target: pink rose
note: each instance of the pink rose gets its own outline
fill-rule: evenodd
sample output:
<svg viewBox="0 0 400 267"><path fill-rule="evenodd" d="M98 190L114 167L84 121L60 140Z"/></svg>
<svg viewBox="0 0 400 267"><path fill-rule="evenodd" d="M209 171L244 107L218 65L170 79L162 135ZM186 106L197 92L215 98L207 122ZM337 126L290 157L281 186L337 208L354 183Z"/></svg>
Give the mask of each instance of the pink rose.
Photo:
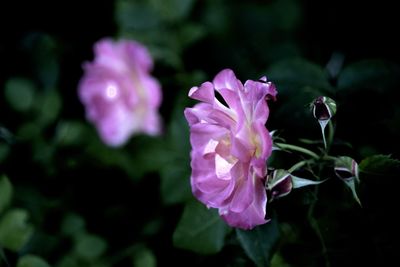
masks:
<svg viewBox="0 0 400 267"><path fill-rule="evenodd" d="M249 80L243 85L235 76L233 70L225 69L216 76L213 82L205 82L199 87L192 87L188 95L194 99L202 101L191 108L185 108L185 116L190 126L190 141L192 146L191 157L192 174L191 179L192 192L201 202L210 207L219 209L219 213L230 226L246 229L250 229L257 225L266 223L266 208L267 200L265 186L265 178L267 173L266 162L272 151L272 141L268 131L265 126L269 113L267 99L274 98L277 93L274 85L264 77L257 81Z"/></svg>
<svg viewBox="0 0 400 267"><path fill-rule="evenodd" d="M79 84L79 96L86 109L86 116L96 127L102 140L110 146L120 146L127 142L131 135L137 133L143 133L151 135L159 134L161 121L158 111L162 98L160 85L156 79L149 74L154 64L147 48L135 41L124 40L116 41L109 39L102 39L94 45L95 58L93 62L86 62L83 67L85 73Z"/></svg>

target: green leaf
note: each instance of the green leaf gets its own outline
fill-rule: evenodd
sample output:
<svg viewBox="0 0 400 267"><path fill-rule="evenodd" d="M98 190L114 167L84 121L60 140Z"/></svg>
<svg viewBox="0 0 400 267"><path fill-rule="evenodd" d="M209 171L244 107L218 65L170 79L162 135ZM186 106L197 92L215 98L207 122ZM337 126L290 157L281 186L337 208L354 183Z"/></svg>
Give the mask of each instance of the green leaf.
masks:
<svg viewBox="0 0 400 267"><path fill-rule="evenodd" d="M367 174L377 175L381 175L392 174L399 170L400 168L400 161L396 159L391 158L390 155L373 155L361 161L360 165L359 163L359 168L360 172Z"/></svg>
<svg viewBox="0 0 400 267"><path fill-rule="evenodd" d="M41 129L37 123L33 122L28 122L21 124L16 133L16 137L17 135L19 139L28 141L35 140L41 133Z"/></svg>
<svg viewBox="0 0 400 267"><path fill-rule="evenodd" d="M154 254L151 250L144 246L139 246L135 249L132 261L134 267L156 267L157 265L157 260Z"/></svg>
<svg viewBox="0 0 400 267"><path fill-rule="evenodd" d="M31 81L27 79L21 78L12 78L6 82L5 89L5 97L12 108L20 112L28 111L32 106L34 102L34 95L35 87Z"/></svg>
<svg viewBox="0 0 400 267"><path fill-rule="evenodd" d="M285 263L285 259L278 253L275 253L272 258L270 267L291 267L291 265L289 265L286 261Z"/></svg>
<svg viewBox="0 0 400 267"><path fill-rule="evenodd" d="M271 259L273 255L273 249L279 238L279 229L277 219L273 218L270 222L263 225L257 227L251 230L246 230L236 229L237 236L240 243L242 247L248 256L258 267L262 267L269 266Z"/></svg>
<svg viewBox="0 0 400 267"><path fill-rule="evenodd" d="M75 236L81 234L85 232L85 223L84 219L80 216L76 214L70 213L72 214L68 214L65 216L61 226L61 232L66 235L73 236Z"/></svg>
<svg viewBox="0 0 400 267"><path fill-rule="evenodd" d="M200 39L204 36L206 32L204 27L200 25L191 23L185 23L180 29L178 33L179 40L181 45L184 47L194 43Z"/></svg>
<svg viewBox="0 0 400 267"><path fill-rule="evenodd" d="M38 113L38 121L39 125L44 126L46 126L53 122L58 116L61 110L62 103L61 100L60 96L58 92L54 90L50 90L52 91L47 91L42 94L38 99L36 106L36 109Z"/></svg>
<svg viewBox="0 0 400 267"><path fill-rule="evenodd" d="M315 181L308 179L303 178L294 176L292 174L291 179L292 177L293 188L298 188L311 185L317 185L322 183L326 181L326 178L325 180Z"/></svg>
<svg viewBox="0 0 400 267"><path fill-rule="evenodd" d="M12 199L13 191L13 187L9 180L6 176L4 176L4 175L0 177L0 215L4 210L10 203Z"/></svg>
<svg viewBox="0 0 400 267"><path fill-rule="evenodd" d="M189 129L188 124L183 114L184 107L188 106L188 98L186 93L176 97L175 109L172 114L172 120L170 123L167 134L167 142L164 146L166 159L165 164L161 168L161 192L162 198L165 204L174 204L185 201L191 198L190 181L190 146ZM194 79L200 75L189 75Z"/></svg>
<svg viewBox="0 0 400 267"><path fill-rule="evenodd" d="M81 258L87 260L93 260L101 256L105 251L107 247L107 243L101 238L99 236L88 234L82 234L77 237L74 249L75 253Z"/></svg>
<svg viewBox="0 0 400 267"><path fill-rule="evenodd" d="M161 168L161 192L163 200L165 204L173 204L184 201L190 198L191 194L190 187L190 155L189 132L188 125L184 117L182 111L179 115L175 112L173 121L170 124L168 135L167 154L168 156L166 164ZM176 164L176 162L180 162L180 164Z"/></svg>
<svg viewBox="0 0 400 267"><path fill-rule="evenodd" d="M302 88L306 87L310 87L314 89L320 90L331 91L331 86L328 81L328 77L326 72L319 66L303 59L298 58L296 59L286 59L274 64L270 68L267 72L269 80L276 84L280 94L282 93L286 94L297 91Z"/></svg>
<svg viewBox="0 0 400 267"><path fill-rule="evenodd" d="M80 145L85 142L85 138L87 137L87 127L80 121L62 121L57 125L56 132L56 141L58 145L67 146L76 145Z"/></svg>
<svg viewBox="0 0 400 267"><path fill-rule="evenodd" d="M310 131L316 130L317 123L313 117L307 105L317 97L324 95L331 95L332 89L328 81L326 72L320 66L299 58L297 59L291 59L283 60L271 66L266 73L268 77L276 86L279 93L277 102L278 106L273 116L280 122L280 125L288 131L296 130L299 136L310 136Z"/></svg>
<svg viewBox="0 0 400 267"><path fill-rule="evenodd" d="M350 65L345 68L340 74L338 80L338 89L342 90L346 89L370 89L381 90L390 88L394 88L400 84L400 66L396 64L387 61L379 60L365 60Z"/></svg>
<svg viewBox="0 0 400 267"><path fill-rule="evenodd" d="M58 261L56 265L56 267L80 267L79 260L75 255L71 254L66 254L68 255L63 256L63 258Z"/></svg>
<svg viewBox="0 0 400 267"><path fill-rule="evenodd" d="M45 89L54 89L58 81L59 75L59 67L58 60L57 43L50 35L42 33L36 32L28 34L24 40L24 44L28 54L31 56L32 65L32 69L34 70L37 77L41 82Z"/></svg>
<svg viewBox="0 0 400 267"><path fill-rule="evenodd" d="M160 24L159 18L155 10L151 8L148 4L143 3L139 3L132 1L121 0L116 2L115 15L116 21L119 27L121 32L132 31L145 30L149 29L154 28Z"/></svg>
<svg viewBox="0 0 400 267"><path fill-rule="evenodd" d="M0 141L4 141L8 143L9 143L9 144L14 142L14 137L12 133L6 128L0 126Z"/></svg>
<svg viewBox="0 0 400 267"><path fill-rule="evenodd" d="M156 10L159 15L159 16L168 21L176 21L182 19L188 15L195 1L193 0L150 0L149 2L151 6L154 10Z"/></svg>
<svg viewBox="0 0 400 267"><path fill-rule="evenodd" d="M187 203L184 209L183 214L173 234L173 242L176 247L189 250L201 254L211 254L219 252L223 248L225 236L228 230L227 226L219 216L217 210L213 209L208 209L202 204L196 201Z"/></svg>
<svg viewBox="0 0 400 267"><path fill-rule="evenodd" d="M8 144L0 143L0 163L2 163L7 157L10 151L10 146ZM0 207L1 207L1 200L0 201ZM1 195L0 194L0 199L1 199ZM0 208L0 212L1 212L1 208Z"/></svg>
<svg viewBox="0 0 400 267"><path fill-rule="evenodd" d="M46 261L39 257L34 255L26 254L28 255L25 255L18 260L17 267L50 267L50 266Z"/></svg>
<svg viewBox="0 0 400 267"><path fill-rule="evenodd" d="M351 191L354 199L360 206L362 206L361 202L358 196L356 188L355 178L353 177L352 179L348 180L343 180L343 181L346 185Z"/></svg>
<svg viewBox="0 0 400 267"><path fill-rule="evenodd" d="M288 31L293 30L299 27L299 24L301 20L301 10L300 3L296 1L292 0L283 0L279 1L271 2L271 14L277 21L277 28Z"/></svg>
<svg viewBox="0 0 400 267"><path fill-rule="evenodd" d="M13 209L4 214L0 221L0 245L13 251L17 252L25 245L32 235L34 230L32 225L27 223L28 215L27 211L20 209Z"/></svg>
<svg viewBox="0 0 400 267"><path fill-rule="evenodd" d="M190 171L189 169L190 163L186 160L182 161L175 161L178 162L182 162L179 164L173 164L172 160L171 163L163 168L161 172L161 193L163 201L167 205L179 203L189 199L191 197L190 182Z"/></svg>

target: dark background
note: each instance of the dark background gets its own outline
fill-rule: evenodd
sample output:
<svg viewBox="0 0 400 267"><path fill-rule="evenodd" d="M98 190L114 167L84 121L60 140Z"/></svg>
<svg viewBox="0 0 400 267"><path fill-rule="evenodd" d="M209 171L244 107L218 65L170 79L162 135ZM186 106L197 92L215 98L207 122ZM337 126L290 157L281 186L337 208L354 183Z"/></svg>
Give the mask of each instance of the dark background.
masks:
<svg viewBox="0 0 400 267"><path fill-rule="evenodd" d="M199 1L195 3L188 17L170 27L189 21L205 25L206 32L202 38L184 48L180 53L184 65L182 73L200 70L207 81L224 67L233 68L242 81L264 75L282 60L300 57L324 68L334 53L342 55L345 66L367 59L377 59L398 64L400 59L398 33L399 18L395 1L296 1L294 14L290 4L275 5L278 1ZM171 247L171 236L182 211L182 204L164 206L158 190L160 176L153 169L145 178L132 182L129 173L114 166L100 165L92 154L80 153L80 146L62 147L49 159L42 161L32 160L36 148L28 140L13 145L9 156L3 163L0 170L8 175L18 188L20 194L30 193L26 196L16 197L15 205L26 208L32 213L33 221L41 230L44 239L36 242L51 242L51 236L58 236L63 216L71 210L83 216L90 231L104 237L110 245L110 254L116 254L134 242L144 243L153 250L160 266L177 263L194 265L252 266L232 236L221 253L213 256L203 256ZM93 59L92 44L105 36L117 37L121 27L115 18L114 1L37 1L31 2L3 1L0 5L0 60L0 83L2 87L10 77L22 76L41 84L35 71L37 64L32 53L32 40L43 34L51 36L57 42L54 50L59 68L58 89L63 105L59 116L66 120L84 120L84 109L77 97L77 85L82 74L81 63ZM367 175L361 194L364 209L343 202L352 200L337 180L321 191L330 198L320 203L316 211L321 224L332 230L326 232L332 266L380 266L394 258L399 243L392 233L398 232L395 218L398 169L384 176ZM349 142L351 147L338 145L334 153L348 153L358 161L373 154L389 154L399 159L399 111L397 98L398 78L389 77L395 81L386 87L381 86L382 80L370 81L354 91L336 92L330 95L338 100L337 129L338 142ZM293 224L295 228L305 228L295 239L282 246L280 254L292 266L324 266L324 259L314 251L319 251L319 244L315 235L304 223L307 204L297 200L305 197L299 193L272 205L283 223ZM292 95L283 89L277 103L271 103L270 129L285 129L283 134L287 140L293 141L300 137L317 138L319 134L318 127L310 129L307 119L288 116L283 104ZM163 83L164 102L160 110L167 124L173 121L174 99L185 94L192 85L188 82L181 84L168 78L179 69L157 59L154 73ZM2 96L1 103L0 124L15 133L20 124L28 119L23 115L13 113ZM33 250L51 262L56 262L72 244L53 240L56 245ZM35 191L44 196L43 202L60 198L60 202L53 207L43 204L38 196L28 196ZM55 121L43 131L43 136L51 138L57 126ZM293 102L298 102L296 107L305 108L304 96L294 93ZM125 148L137 148L140 141L134 141ZM6 252L11 262L17 258L17 254ZM114 266L128 266L128 260L124 259ZM330 77L329 84L337 86L337 77ZM66 162L72 159L79 162L71 168ZM206 14L213 14L218 17L210 19ZM308 261L300 255L311 255ZM345 198L335 203L338 195ZM277 164L283 164L278 157Z"/></svg>

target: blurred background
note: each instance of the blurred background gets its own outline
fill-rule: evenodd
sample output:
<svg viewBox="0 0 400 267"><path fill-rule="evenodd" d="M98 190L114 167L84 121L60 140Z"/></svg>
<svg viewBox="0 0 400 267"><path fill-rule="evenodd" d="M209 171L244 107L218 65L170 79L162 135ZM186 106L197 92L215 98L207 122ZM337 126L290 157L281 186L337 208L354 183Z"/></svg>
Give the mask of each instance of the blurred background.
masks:
<svg viewBox="0 0 400 267"><path fill-rule="evenodd" d="M398 27L400 23L394 1L230 0L112 0L106 1L3 1L0 5L0 65L0 176L0 266L64 267L83 266L216 266L382 266L394 260L399 247L395 234L399 224L395 216L399 169L400 109L397 96L400 80ZM242 82L266 75L278 88L278 100L270 105L271 113L266 128L277 131L289 143L300 143L316 150L315 144L303 140L320 140L320 128L310 114L308 106L315 96L326 95L337 101L338 110L335 120L335 139L332 155L349 155L364 167L359 192L363 208L359 207L341 181L332 179L322 186L317 197L312 190L304 189L269 204L267 210L273 221L267 228L257 231L248 238L254 243L260 238L259 254L249 253L242 232L227 227L214 212L208 211L193 199L189 185L190 169L188 127L183 115L183 108L195 104L186 97L190 88L214 77L222 68L232 68ZM164 97L160 112L164 121L164 133L161 137L135 136L122 148L114 149L102 144L93 126L85 120L84 108L77 97L77 85L83 73L82 63L93 59L92 44L104 37L135 39L148 47L155 60L154 76L161 82ZM299 158L278 153L270 159L269 166L287 168ZM319 233L311 226L307 213L316 198L315 219L319 225Z"/></svg>

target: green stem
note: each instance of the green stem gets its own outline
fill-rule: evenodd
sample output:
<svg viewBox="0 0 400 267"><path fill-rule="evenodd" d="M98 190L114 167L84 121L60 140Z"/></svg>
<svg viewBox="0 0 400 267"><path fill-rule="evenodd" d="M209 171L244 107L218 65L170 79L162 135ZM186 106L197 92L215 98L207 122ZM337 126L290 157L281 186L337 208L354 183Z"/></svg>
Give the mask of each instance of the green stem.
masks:
<svg viewBox="0 0 400 267"><path fill-rule="evenodd" d="M288 172L291 173L296 170L302 167L308 163L309 163L309 160L303 160L305 161L301 161L292 166L289 170L288 168Z"/></svg>
<svg viewBox="0 0 400 267"><path fill-rule="evenodd" d="M330 267L331 266L330 263L326 246L321 232L317 221L312 217L310 218L309 219L310 223L315 232L319 239L322 247L322 253L325 259L325 265L326 267Z"/></svg>
<svg viewBox="0 0 400 267"><path fill-rule="evenodd" d="M314 152L305 148L294 145L282 143L275 143L275 144L278 148L295 151L300 152L307 155L311 156L313 158L318 160L320 157Z"/></svg>
<svg viewBox="0 0 400 267"><path fill-rule="evenodd" d="M331 161L335 161L338 159L336 157L327 155L325 155L321 158L324 160Z"/></svg>
<svg viewBox="0 0 400 267"><path fill-rule="evenodd" d="M319 186L315 186L314 189L314 198L311 203L308 212L307 216L309 221L312 228L315 232L320 242L322 249L322 253L325 260L325 265L326 267L330 267L331 265L329 259L328 252L322 233L317 221L313 216L316 204L319 191Z"/></svg>
<svg viewBox="0 0 400 267"><path fill-rule="evenodd" d="M327 144L325 136L325 128L323 128L321 127L322 134L324 145L325 150L327 150Z"/></svg>
<svg viewBox="0 0 400 267"><path fill-rule="evenodd" d="M332 145L334 136L334 129L333 124L331 119L328 123L328 147L330 147Z"/></svg>

